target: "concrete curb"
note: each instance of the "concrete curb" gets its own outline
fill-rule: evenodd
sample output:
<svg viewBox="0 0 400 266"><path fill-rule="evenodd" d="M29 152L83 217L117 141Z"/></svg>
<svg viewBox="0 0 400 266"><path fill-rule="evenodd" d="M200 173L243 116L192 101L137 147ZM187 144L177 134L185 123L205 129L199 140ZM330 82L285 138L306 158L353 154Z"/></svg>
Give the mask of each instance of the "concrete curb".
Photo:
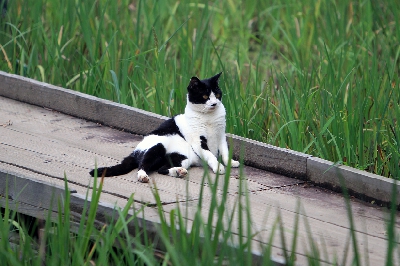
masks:
<svg viewBox="0 0 400 266"><path fill-rule="evenodd" d="M96 122L112 127L130 131L137 134L143 135L149 132L155 128L167 118L163 116L124 105L119 104L82 93L66 89L16 75L9 74L0 71L0 95L9 98L19 101L47 108L77 117Z"/></svg>
<svg viewBox="0 0 400 266"><path fill-rule="evenodd" d="M400 183L394 180L350 167L341 165L336 165L332 162L315 157L311 157L307 159L307 179L320 186L326 187L336 191L342 191L342 183L343 181L350 194L365 201L386 205L390 203L393 190L396 189L397 196L396 201L397 209L400 209L400 199L399 195L400 187L399 188Z"/></svg>
<svg viewBox="0 0 400 266"><path fill-rule="evenodd" d="M291 177L310 181L316 184L336 190L341 190L341 179L345 183L352 195L368 201L374 201L380 204L390 204L393 188L397 188L397 207L400 208L400 185L393 180L345 166L334 166L334 163L305 154L281 148L233 135L228 133L229 142L233 145L233 154L235 158L243 157L246 165L252 166ZM66 89L16 75L10 74L0 71L0 96L31 104L48 108L80 118L89 120L137 134L144 135L154 129L168 118L166 117L142 110Z"/></svg>
<svg viewBox="0 0 400 266"><path fill-rule="evenodd" d="M233 155L236 159L243 158L244 160L244 164L272 172L295 178L306 180L307 178L307 159L310 155L305 154L290 150L281 148L260 142L252 140L227 133L228 141L233 147Z"/></svg>

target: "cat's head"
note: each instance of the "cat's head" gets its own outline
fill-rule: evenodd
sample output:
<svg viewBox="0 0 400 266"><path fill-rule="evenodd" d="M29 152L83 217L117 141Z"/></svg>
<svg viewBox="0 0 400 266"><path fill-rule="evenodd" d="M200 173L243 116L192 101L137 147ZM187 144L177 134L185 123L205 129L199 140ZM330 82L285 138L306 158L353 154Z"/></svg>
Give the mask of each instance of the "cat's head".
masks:
<svg viewBox="0 0 400 266"><path fill-rule="evenodd" d="M196 77L192 77L187 88L188 92L188 100L193 106L195 108L202 112L209 112L214 110L219 107L222 103L221 102L222 96L222 92L218 85L218 81L220 76L222 72L210 78L201 80Z"/></svg>

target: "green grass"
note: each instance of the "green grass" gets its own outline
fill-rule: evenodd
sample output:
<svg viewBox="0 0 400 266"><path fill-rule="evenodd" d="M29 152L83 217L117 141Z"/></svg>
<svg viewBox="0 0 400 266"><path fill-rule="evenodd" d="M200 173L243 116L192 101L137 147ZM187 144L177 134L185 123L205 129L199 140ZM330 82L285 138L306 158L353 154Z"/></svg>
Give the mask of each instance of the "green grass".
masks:
<svg viewBox="0 0 400 266"><path fill-rule="evenodd" d="M157 228L157 237L151 237L146 230L146 223L139 224L138 218L145 217L144 208L135 208L132 195L123 209L116 208L117 215L104 224L96 224L96 216L103 184L103 180L94 179L93 189L90 198L87 193L84 207L81 213L86 213L77 222L76 215L70 209L70 196L66 181L64 198L58 204L57 217L52 219L49 215L46 222L42 222L38 236L32 233L40 226L35 219L24 217L9 208L8 200L5 200L5 207L0 213L0 259L3 265L155 265L228 265L252 265L254 259L251 254L251 241L244 235L251 235L251 217L245 214L249 212L248 195L245 191L245 182L240 186L237 204L233 209L245 215L239 217L239 235L232 230L233 220L237 218L227 207L226 201L227 197L230 177L229 172L224 176L217 176L217 180L211 180L207 172L203 175L201 197L206 187L205 183L211 184L210 188L213 196L208 207L208 213L205 217L201 214L205 204L200 199L193 221L189 224L184 211L178 206L172 210L167 219L156 185L153 191L159 213L160 224ZM264 265L272 265L270 249L266 249L258 261ZM217 191L218 179L224 179L222 192ZM134 214L128 217L128 210L133 210ZM16 232L20 237L14 237ZM161 247L162 251L155 249ZM217 197L222 194L222 198Z"/></svg>
<svg viewBox="0 0 400 266"><path fill-rule="evenodd" d="M97 265L120 265L126 261L131 261L131 265L155 265L156 261L152 244L145 246L141 243L143 232L138 231L135 236L129 235L127 228L128 223L137 223L137 218L142 210L134 210L134 214L128 218L127 213L133 206L133 196L129 199L125 209L117 209L118 213L117 217L104 224L95 224L95 219L102 187L102 180L97 187L97 178L94 178L94 186L99 188L94 190L90 198L87 196L82 213L88 213L77 220L77 216L70 210L70 196L66 181L65 193L62 201L58 202L57 217L53 218L49 214L46 220L41 222L30 217L24 216L10 209L7 200L4 208L0 215L0 258L3 265L91 265L95 261ZM15 238L15 232L19 233L19 237ZM114 247L118 242L118 248Z"/></svg>
<svg viewBox="0 0 400 266"><path fill-rule="evenodd" d="M331 264L336 265L368 265L368 250L360 252L363 247L357 240L351 204L346 188L343 187L349 222L349 233L345 249L333 257L327 254L324 245L317 245L310 226L299 201L294 216L294 226L290 230L293 237L291 241L287 240L287 228L279 212L276 219L270 221L267 238L261 240L260 247L262 251L258 256L251 256L256 247L252 240L259 238L258 232L254 232L250 211L249 194L245 177L241 170L236 200L233 205L227 203L228 190L230 183L230 167L227 167L227 174L211 178L205 170L200 187L200 196L193 214L188 215L188 210L178 204L165 213L156 184L152 187L158 213L159 223L156 227L156 236L146 229L146 223L140 222L140 218L146 218L146 209L134 205L134 194L129 198L124 208L116 208L116 215L107 218L107 222L98 223L96 217L104 180L94 177L91 196L87 192L82 216L78 218L76 212L70 209L71 196L65 181L65 192L58 204L56 217L50 217L51 211L44 222L17 213L18 209L11 210L7 194L1 199L4 205L0 212L0 260L3 265L181 265L256 265L276 265L271 259L272 249L278 245L276 242L278 238L283 248L278 251L289 265L296 265L299 245L307 246L305 255L309 265ZM395 265L395 257L399 256L398 241L398 234L396 230L397 205L393 204L387 214L385 233L387 241L386 266ZM300 223L305 227L309 238L299 241ZM396 202L396 185L393 185L392 202ZM212 196L205 202L203 194L208 190ZM131 209L134 215L127 215Z"/></svg>
<svg viewBox="0 0 400 266"><path fill-rule="evenodd" d="M169 116L183 112L186 101L186 87L191 76L208 77L224 70L221 84L224 91L223 101L227 109L227 129L231 133L302 152L392 178L399 178L400 95L399 82L400 28L397 16L400 12L400 2L395 0L383 1L310 1L281 0L217 1L127 1L72 1L39 0L35 1L10 1L7 14L0 21L0 69L136 107Z"/></svg>
<svg viewBox="0 0 400 266"><path fill-rule="evenodd" d="M0 70L21 75L168 116L182 113L186 103L186 87L191 76L207 77L224 70L221 86L224 91L223 101L227 109L227 126L228 132L303 152L393 178L399 179L400 128L398 119L400 115L399 64L400 48L399 1L330 1L326 0L216 1L130 1L126 0L108 1L31 0L27 1L9 1L7 13L0 18ZM203 261L219 265L226 262L248 264L251 259L244 251L252 248L245 238L239 238L239 252L233 252L230 244L234 238L230 225L216 224L212 228L211 221L231 220L223 198L217 200L215 190L206 222L200 214L201 200L192 226L186 224L183 215L184 210L176 209L169 220L165 220L159 205L162 224L160 240L166 248L165 257L155 255L153 243L139 232L139 237L132 237L127 232L127 207L114 222L105 227L85 226L95 219L96 203L88 206L89 217L72 226L68 206L68 194L59 206L67 214L45 225L45 242L32 238L18 219L18 215L5 208L0 217L0 261L13 265L35 265L61 263L83 265L93 259L99 266L129 262L135 265L173 263L199 264ZM397 238L394 228L396 211L393 205L387 227L388 237L387 265L392 265ZM236 206L241 215L240 226L241 236L249 232L250 219L245 195ZM314 244L310 228L310 265L317 265L324 252ZM20 243L15 247L9 243L10 228L19 234ZM349 249L357 251L357 241L353 230L349 242ZM273 246L266 245L264 255L266 266ZM356 251L352 264L361 265L363 260ZM269 244L281 224L277 221L271 234ZM294 252L285 252L288 262L293 263ZM126 244L120 248L111 248L115 241ZM183 230L168 229L168 225L177 225ZM299 245L295 242L284 244L295 249ZM175 247L195 253L178 252ZM338 257L336 262L340 265L345 258ZM46 242L45 252L39 247ZM95 194L92 202L96 202L99 194ZM348 206L350 222L352 214Z"/></svg>

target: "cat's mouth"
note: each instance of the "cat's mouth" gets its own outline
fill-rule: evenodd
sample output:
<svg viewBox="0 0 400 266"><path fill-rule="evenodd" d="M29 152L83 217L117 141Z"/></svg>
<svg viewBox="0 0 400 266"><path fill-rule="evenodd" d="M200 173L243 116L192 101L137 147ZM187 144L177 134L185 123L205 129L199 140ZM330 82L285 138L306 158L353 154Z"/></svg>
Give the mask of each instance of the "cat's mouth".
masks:
<svg viewBox="0 0 400 266"><path fill-rule="evenodd" d="M209 104L205 105L208 106L206 107L212 110L216 109L218 107L218 103L211 103L213 104Z"/></svg>
<svg viewBox="0 0 400 266"><path fill-rule="evenodd" d="M204 106L200 112L205 113L213 112L216 108L216 106Z"/></svg>
<svg viewBox="0 0 400 266"><path fill-rule="evenodd" d="M217 107L217 105L214 105L210 106L206 106L206 108L204 109L211 111L215 110Z"/></svg>

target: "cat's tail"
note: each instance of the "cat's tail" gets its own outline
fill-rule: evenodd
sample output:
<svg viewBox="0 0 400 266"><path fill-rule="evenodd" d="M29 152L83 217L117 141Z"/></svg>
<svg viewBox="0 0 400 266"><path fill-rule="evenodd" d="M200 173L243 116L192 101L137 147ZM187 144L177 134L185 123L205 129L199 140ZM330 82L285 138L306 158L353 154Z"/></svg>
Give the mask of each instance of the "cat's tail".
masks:
<svg viewBox="0 0 400 266"><path fill-rule="evenodd" d="M97 176L100 177L104 175L106 177L123 175L128 173L137 168L138 167L138 163L136 159L136 158L131 155L123 159L123 161L119 164L114 166L108 167L102 167L97 169ZM89 172L92 177L93 177L95 173L95 169L94 169Z"/></svg>

